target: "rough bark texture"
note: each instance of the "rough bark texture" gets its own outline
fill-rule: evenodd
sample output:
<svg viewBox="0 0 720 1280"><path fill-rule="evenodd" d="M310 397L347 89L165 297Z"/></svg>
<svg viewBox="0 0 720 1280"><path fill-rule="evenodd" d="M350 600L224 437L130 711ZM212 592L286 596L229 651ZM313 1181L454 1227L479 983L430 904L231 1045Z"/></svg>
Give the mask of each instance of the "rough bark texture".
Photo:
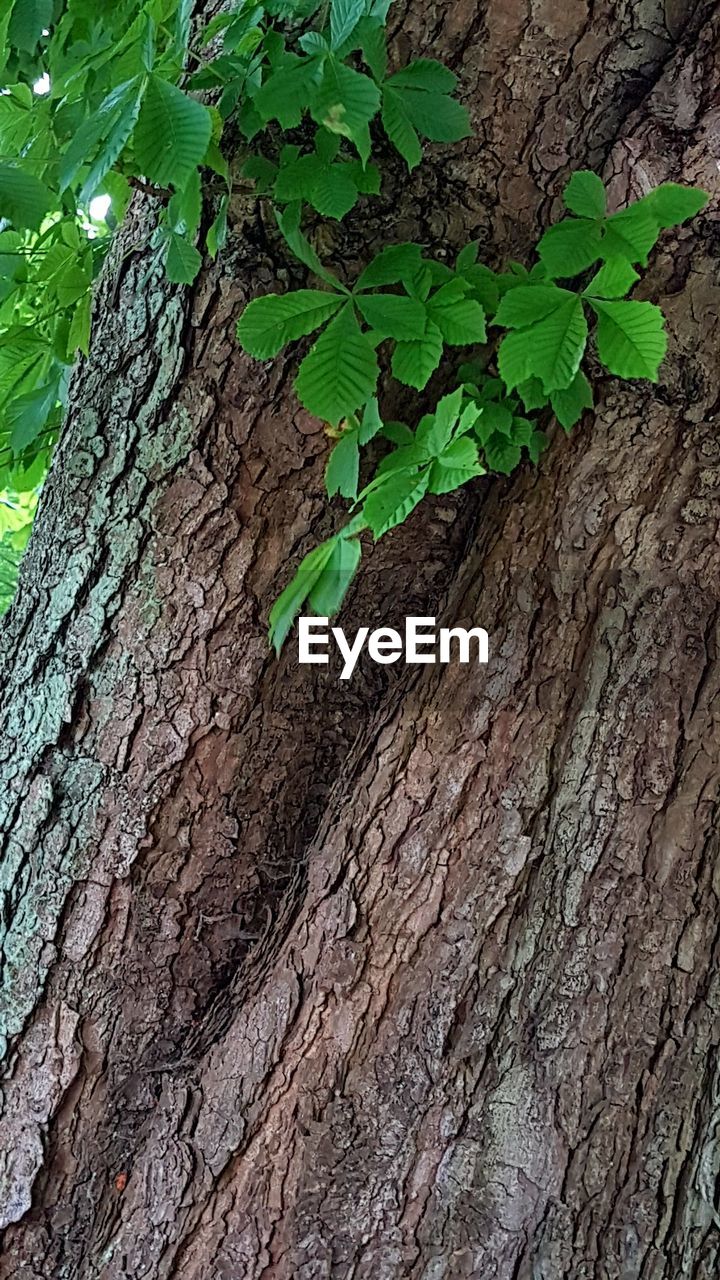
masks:
<svg viewBox="0 0 720 1280"><path fill-rule="evenodd" d="M600 382L600 408L569 441L557 438L539 471L426 506L369 558L344 623L436 612L490 629L490 668L366 668L351 683L267 654L263 619L291 564L331 523L321 492L326 438L292 400L289 364L260 368L240 354L231 331L245 300L287 278L287 264L260 211L238 203L229 251L187 291L145 277L151 202L139 196L99 292L92 356L75 375L71 410L24 570L19 600L1 628L5 715L0 749L3 930L2 1280L317 1280L321 1277L514 1280L711 1280L720 1262L717 809L720 774L718 320L718 203L660 248L648 289L669 314L671 347L661 387ZM460 73L478 138L437 155L409 183L397 171L374 223L363 212L325 251L351 264L381 239L420 233L437 250L480 235L490 262L528 252L571 168L604 165L616 203L667 177L719 189L720 10L714 4L456 0L448 6L417 0L394 6L398 54L440 54Z"/></svg>

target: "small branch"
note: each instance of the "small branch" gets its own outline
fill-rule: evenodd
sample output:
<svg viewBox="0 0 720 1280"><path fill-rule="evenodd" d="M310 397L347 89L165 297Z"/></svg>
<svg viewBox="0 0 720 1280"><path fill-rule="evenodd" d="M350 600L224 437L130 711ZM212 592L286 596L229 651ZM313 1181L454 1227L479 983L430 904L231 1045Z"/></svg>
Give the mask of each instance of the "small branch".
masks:
<svg viewBox="0 0 720 1280"><path fill-rule="evenodd" d="M174 194L171 189L147 183L137 177L129 176L128 181L130 186L147 194L163 200L169 200Z"/></svg>

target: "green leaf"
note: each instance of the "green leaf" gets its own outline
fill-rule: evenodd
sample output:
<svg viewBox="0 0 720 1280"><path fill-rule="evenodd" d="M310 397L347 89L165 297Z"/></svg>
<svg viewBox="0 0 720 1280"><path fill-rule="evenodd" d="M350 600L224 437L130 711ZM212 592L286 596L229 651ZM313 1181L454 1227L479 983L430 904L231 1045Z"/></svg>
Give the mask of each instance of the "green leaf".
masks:
<svg viewBox="0 0 720 1280"><path fill-rule="evenodd" d="M309 595L309 603L315 615L331 617L338 613L359 565L362 553L361 544L357 538L345 538L341 536L336 539L330 556L323 568Z"/></svg>
<svg viewBox="0 0 720 1280"><path fill-rule="evenodd" d="M484 442L495 432L509 437L512 433L513 417L511 410L506 403L491 401L483 406L481 416L476 426L476 432Z"/></svg>
<svg viewBox="0 0 720 1280"><path fill-rule="evenodd" d="M315 548L305 556L291 581L275 602L269 614L269 640L278 655L296 617L313 587L318 580L334 549L335 539L333 538Z"/></svg>
<svg viewBox="0 0 720 1280"><path fill-rule="evenodd" d="M380 171L375 164L368 163L363 166L359 161L351 160L344 165L350 174L359 192L366 194L379 194L381 187L381 178Z"/></svg>
<svg viewBox="0 0 720 1280"><path fill-rule="evenodd" d="M365 0L331 0L330 19L331 46L333 50L337 50L354 31L365 12Z"/></svg>
<svg viewBox="0 0 720 1280"><path fill-rule="evenodd" d="M410 445L397 448L381 460L377 468L376 474L370 486L365 490L365 494L372 491L377 487L378 481L391 472L404 471L411 471L417 473L421 468L426 466L430 460L427 450L415 443L414 438L410 432L412 441Z"/></svg>
<svg viewBox="0 0 720 1280"><path fill-rule="evenodd" d="M122 113L124 102L131 92L133 86L137 86L139 95L140 76L135 79L114 87L77 131L71 141L62 154L59 169L59 188L62 192L73 182L82 166L90 160L100 142L104 140Z"/></svg>
<svg viewBox="0 0 720 1280"><path fill-rule="evenodd" d="M6 406L5 415L10 434L10 446L15 453L20 453L35 440L45 425L49 414L57 402L59 393L58 378L54 377L43 385L14 399Z"/></svg>
<svg viewBox="0 0 720 1280"><path fill-rule="evenodd" d="M229 196L224 194L219 203L217 213L207 232L206 241L207 251L214 260L219 250L224 246L227 236L227 218L229 202Z"/></svg>
<svg viewBox="0 0 720 1280"><path fill-rule="evenodd" d="M383 88L382 103L382 123L390 141L405 161L410 172L421 163L422 150L417 133L406 109L404 99L400 92L391 90L387 85Z"/></svg>
<svg viewBox="0 0 720 1280"><path fill-rule="evenodd" d="M583 292L585 297L616 298L624 296L639 279L639 275L625 258L609 258L599 270Z"/></svg>
<svg viewBox="0 0 720 1280"><path fill-rule="evenodd" d="M344 432L331 452L326 469L325 479L326 489L329 497L339 494L348 499L356 499L359 474L359 464L358 431L350 429Z"/></svg>
<svg viewBox="0 0 720 1280"><path fill-rule="evenodd" d="M134 134L134 145L137 162L141 170L149 180L160 185L173 184L181 187L188 179L193 169L202 163L211 136L212 120L207 108L153 73L149 78Z"/></svg>
<svg viewBox="0 0 720 1280"><path fill-rule="evenodd" d="M417 59L400 71L391 76L387 82L391 86L398 89L408 89L423 90L430 93L449 94L454 91L458 83L457 78L452 71L439 61L432 59Z"/></svg>
<svg viewBox="0 0 720 1280"><path fill-rule="evenodd" d="M472 132L466 108L443 93L428 92L412 89L397 89L395 77L386 83L386 92L401 97L404 111L412 126L423 136L432 141L443 142L454 142L470 136Z"/></svg>
<svg viewBox="0 0 720 1280"><path fill-rule="evenodd" d="M455 434L455 439L466 434L476 427L477 422L481 415L482 411L482 407L473 401L469 401L465 406L460 416L460 419Z"/></svg>
<svg viewBox="0 0 720 1280"><path fill-rule="evenodd" d="M577 295L554 284L538 284L536 285L520 285L508 291L500 301L494 323L510 328L526 328L544 319Z"/></svg>
<svg viewBox="0 0 720 1280"><path fill-rule="evenodd" d="M76 304L83 295L89 290L91 282L89 275L83 268L76 256L71 255L67 266L55 276L52 282L52 287L60 307L69 308Z"/></svg>
<svg viewBox="0 0 720 1280"><path fill-rule="evenodd" d="M502 435L498 435L492 437L484 446L484 453L489 468L502 474L509 474L520 464L522 457L522 451L521 447Z"/></svg>
<svg viewBox="0 0 720 1280"><path fill-rule="evenodd" d="M276 219L281 232L295 256L316 275L331 285L331 287L347 294L348 292L335 275L325 268L318 255L300 229L299 225L301 210L300 202L294 202L286 207L285 212L276 211Z"/></svg>
<svg viewBox="0 0 720 1280"><path fill-rule="evenodd" d="M190 284L194 281L202 264L201 254L185 236L173 231L169 233L165 266L167 278L170 282Z"/></svg>
<svg viewBox="0 0 720 1280"><path fill-rule="evenodd" d="M648 255L659 237L659 224L645 204L640 201L635 204L609 217L605 223L605 230L601 246L602 255L605 260L620 257L631 263L647 264Z"/></svg>
<svg viewBox="0 0 720 1280"><path fill-rule="evenodd" d="M458 387L454 392L447 395L439 401L433 414L426 415L420 423L416 432L416 441L427 457L437 457L445 449L452 439L459 418L463 395L462 387Z"/></svg>
<svg viewBox="0 0 720 1280"><path fill-rule="evenodd" d="M548 395L544 392L541 380L534 377L525 382L521 383L517 388L518 393L523 403L525 410L529 412L535 409L545 407L548 403Z"/></svg>
<svg viewBox="0 0 720 1280"><path fill-rule="evenodd" d="M486 342L485 314L481 304L465 296L465 282L455 280L443 286L429 298L427 305L428 315L440 330L445 342L451 345L466 345Z"/></svg>
<svg viewBox="0 0 720 1280"><path fill-rule="evenodd" d="M325 329L301 364L295 386L300 400L309 411L334 425L363 405L374 392L379 374L376 354L366 335L361 334L352 305L347 304Z"/></svg>
<svg viewBox="0 0 720 1280"><path fill-rule="evenodd" d="M529 455L533 463L537 465L541 454L548 444L548 439L546 435L543 431L534 431L526 442L526 446Z"/></svg>
<svg viewBox="0 0 720 1280"><path fill-rule="evenodd" d="M603 182L596 174L588 170L579 170L572 175L564 191L563 200L567 209L579 216L585 218L601 218L605 216L606 208L606 195Z"/></svg>
<svg viewBox="0 0 720 1280"><path fill-rule="evenodd" d="M383 436L400 447L411 447L414 443L414 434L404 423L391 421L384 424L382 430Z"/></svg>
<svg viewBox="0 0 720 1280"><path fill-rule="evenodd" d="M273 357L288 343L296 340L312 332L331 318L342 304L343 300L339 295L318 290L302 289L283 295L270 294L249 303L237 324L237 337L246 352L258 359L267 359Z"/></svg>
<svg viewBox="0 0 720 1280"><path fill-rule="evenodd" d="M499 277L487 267L480 263L470 266L463 266L461 274L470 287L473 295L481 304L487 315L493 315L497 308L500 296Z"/></svg>
<svg viewBox="0 0 720 1280"><path fill-rule="evenodd" d="M47 187L35 176L11 165L0 164L0 216L8 218L16 229L38 229L43 218L53 205L53 198Z"/></svg>
<svg viewBox="0 0 720 1280"><path fill-rule="evenodd" d="M202 201L200 175L198 169L193 169L187 182L184 187L176 192L170 200L167 209L167 225L176 233L190 237L194 237L199 226L202 208Z"/></svg>
<svg viewBox="0 0 720 1280"><path fill-rule="evenodd" d="M313 207L323 216L340 220L354 207L358 198L358 189L349 171L351 166L344 164L335 164L330 166L323 166L311 184L308 198Z"/></svg>
<svg viewBox="0 0 720 1280"><path fill-rule="evenodd" d="M404 282L413 279L422 265L421 247L410 242L389 246L381 250L360 276L355 287L356 291L374 287Z"/></svg>
<svg viewBox="0 0 720 1280"><path fill-rule="evenodd" d="M356 302L366 322L383 338L390 338L398 340L415 340L423 335L426 323L425 309L421 303L409 297L389 294L357 295Z"/></svg>
<svg viewBox="0 0 720 1280"><path fill-rule="evenodd" d="M254 50L258 31L258 24L262 22L267 6L251 4L251 0L246 0L236 11L230 26L224 37L223 48L232 52L237 51L243 54Z"/></svg>
<svg viewBox="0 0 720 1280"><path fill-rule="evenodd" d="M440 363L443 347L443 339L439 327L428 321L424 335L414 341L398 342L392 355L392 373L399 381L418 390L422 390L426 385L431 375Z"/></svg>
<svg viewBox="0 0 720 1280"><path fill-rule="evenodd" d="M305 52L309 54L314 55L319 53L326 54L330 51L330 46L324 36L320 33L316 31L311 31L303 34L298 41L299 46Z"/></svg>
<svg viewBox="0 0 720 1280"><path fill-rule="evenodd" d="M609 371L622 378L645 378L657 382L659 366L666 352L667 344L663 314L660 308L648 302L625 301L611 302L591 299L590 302L598 317L596 336L599 358Z"/></svg>
<svg viewBox="0 0 720 1280"><path fill-rule="evenodd" d="M538 243L537 252L551 276L560 278L573 276L587 269L601 256L601 228L597 223L588 219L576 218L568 218L547 230Z"/></svg>
<svg viewBox="0 0 720 1280"><path fill-rule="evenodd" d="M587 339L587 324L580 299L568 291L558 290L564 297L555 310L530 327L512 332L504 339L499 349L498 368L509 391L533 377L539 377L546 392L568 386L577 372Z"/></svg>
<svg viewBox="0 0 720 1280"><path fill-rule="evenodd" d="M371 529L376 540L391 529L404 521L421 500L428 488L429 480L429 469L419 473L415 470L392 472L366 499L363 506L363 517Z"/></svg>
<svg viewBox="0 0 720 1280"><path fill-rule="evenodd" d="M593 391L583 372L579 371L568 387L564 389L553 391L550 398L552 407L556 417L565 430L569 431L580 419L584 410L593 407Z"/></svg>
<svg viewBox="0 0 720 1280"><path fill-rule="evenodd" d="M78 350L87 355L89 351L89 347L91 328L91 312L92 294L88 291L83 298L79 300L74 309L68 334L67 349L67 356L69 360L73 360Z"/></svg>
<svg viewBox="0 0 720 1280"><path fill-rule="evenodd" d="M316 131L315 140L315 151L317 155L324 164L328 164L337 159L341 144L341 140L339 135L333 134L321 128Z"/></svg>
<svg viewBox="0 0 720 1280"><path fill-rule="evenodd" d="M367 402L364 408L363 415L358 431L358 440L361 445L367 444L384 427L380 414L377 398L373 396Z"/></svg>
<svg viewBox="0 0 720 1280"><path fill-rule="evenodd" d="M44 30L52 25L53 7L52 0L15 0L8 28L8 38L11 45L28 53L33 53Z"/></svg>
<svg viewBox="0 0 720 1280"><path fill-rule="evenodd" d="M179 0L178 4L174 1L173 6L175 10L175 29L174 33L175 47L178 53L182 57L187 49L190 31L190 22L193 5L193 0Z"/></svg>
<svg viewBox="0 0 720 1280"><path fill-rule="evenodd" d="M313 57L282 65L269 76L253 99L253 104L264 124L276 119L284 130L296 128L300 124L304 112L311 107L317 95L321 64L317 58Z"/></svg>
<svg viewBox="0 0 720 1280"><path fill-rule="evenodd" d="M126 212L132 196L132 190L126 177L117 171L109 171L103 181L103 192L112 198L108 216L111 220L110 225L117 227L122 220Z"/></svg>
<svg viewBox="0 0 720 1280"><path fill-rule="evenodd" d="M694 216L707 205L709 198L707 193L697 188L688 187L673 183L665 183L652 190L642 201L660 227L665 228L679 224Z"/></svg>
<svg viewBox="0 0 720 1280"><path fill-rule="evenodd" d="M378 83L385 79L388 60L386 42L386 34L384 24L372 18L368 17L361 20L356 31L356 35L359 40L363 59Z"/></svg>
<svg viewBox="0 0 720 1280"><path fill-rule="evenodd" d="M90 200L121 154L129 139L137 123L142 102L141 81L131 82L131 87L121 106L121 110L108 132L101 150L88 170L79 193L79 200L84 203Z"/></svg>
<svg viewBox="0 0 720 1280"><path fill-rule="evenodd" d="M521 445L528 445L534 432L534 427L531 421L521 416L515 416L512 421L508 437L513 443Z"/></svg>
<svg viewBox="0 0 720 1280"><path fill-rule="evenodd" d="M475 240L470 242L461 249L457 256L455 266L457 272L461 275L465 269L471 268L477 264L477 260L479 248L479 241Z"/></svg>
<svg viewBox="0 0 720 1280"><path fill-rule="evenodd" d="M363 74L353 70L332 56L325 61L323 78L312 107L313 118L330 131L346 137L355 142L359 153L366 160L370 150L364 144L364 129L380 109L380 92L373 80Z"/></svg>
<svg viewBox="0 0 720 1280"><path fill-rule="evenodd" d="M479 462L477 445L466 437L453 441L444 452L434 461L430 471L429 492L436 494L443 494L454 490L476 477L485 473L485 469Z"/></svg>

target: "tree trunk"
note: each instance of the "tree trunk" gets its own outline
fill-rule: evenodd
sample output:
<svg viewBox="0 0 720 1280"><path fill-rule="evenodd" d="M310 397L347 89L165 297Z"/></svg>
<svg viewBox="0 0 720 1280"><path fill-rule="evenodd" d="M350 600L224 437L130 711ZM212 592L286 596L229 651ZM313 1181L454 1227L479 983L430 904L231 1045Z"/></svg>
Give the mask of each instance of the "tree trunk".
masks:
<svg viewBox="0 0 720 1280"><path fill-rule="evenodd" d="M260 208L238 201L228 250L187 290L148 276L152 199L137 196L98 291L92 354L75 373L70 411L22 573L20 596L1 629L6 729L0 742L3 966L2 1280L393 1280L680 1280L710 1280L720 1263L720 1118L717 824L720 742L718 490L720 486L717 203L660 247L647 289L669 315L670 351L660 387L600 381L600 407L569 440L556 436L539 469L426 504L369 557L342 624L434 613L490 631L489 667L367 667L351 681L297 663L292 641L278 663L265 646L266 610L300 554L332 526L321 489L327 438L291 396L288 365L257 366L239 351L233 325L249 296L287 282L288 263ZM666 178L719 190L720 7L681 0L580 4L418 0L392 7L398 54L443 56L460 74L478 137L432 155L410 182L394 171L376 223L363 211L325 251L348 263L409 232L448 252L479 235L490 263L527 254L573 167L603 168L616 204Z"/></svg>

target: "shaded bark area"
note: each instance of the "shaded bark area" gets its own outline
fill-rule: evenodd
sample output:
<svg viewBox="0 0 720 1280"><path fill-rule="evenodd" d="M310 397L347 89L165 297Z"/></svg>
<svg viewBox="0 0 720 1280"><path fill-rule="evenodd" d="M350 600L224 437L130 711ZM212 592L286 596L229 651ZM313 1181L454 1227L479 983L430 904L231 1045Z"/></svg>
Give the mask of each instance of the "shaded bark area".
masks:
<svg viewBox="0 0 720 1280"><path fill-rule="evenodd" d="M191 293L143 280L151 209L139 199L101 290L92 358L76 375L72 410L23 575L23 590L2 634L7 729L0 747L3 919L4 1082L0 1276L95 1280L225 1277L495 1277L499 1280L707 1280L718 1268L718 1016L716 822L718 787L718 367L717 207L661 249L650 289L670 316L671 352L661 388L605 386L599 413L569 442L556 440L540 471L425 510L370 557L344 625L437 611L489 627L494 657L489 671L366 669L351 685L267 655L263 619L289 562L331 527L321 490L327 440L289 394L290 364L260 368L241 357L231 330L251 293L284 285L287 265L260 211L237 204L231 248ZM718 11L714 6L397 4L399 51L444 55L461 74L479 138L428 163L409 184L396 172L376 223L361 216L324 249L350 265L377 239L420 235L437 249L479 234L493 262L528 251L570 167L605 160L617 202L667 177L718 189Z"/></svg>

